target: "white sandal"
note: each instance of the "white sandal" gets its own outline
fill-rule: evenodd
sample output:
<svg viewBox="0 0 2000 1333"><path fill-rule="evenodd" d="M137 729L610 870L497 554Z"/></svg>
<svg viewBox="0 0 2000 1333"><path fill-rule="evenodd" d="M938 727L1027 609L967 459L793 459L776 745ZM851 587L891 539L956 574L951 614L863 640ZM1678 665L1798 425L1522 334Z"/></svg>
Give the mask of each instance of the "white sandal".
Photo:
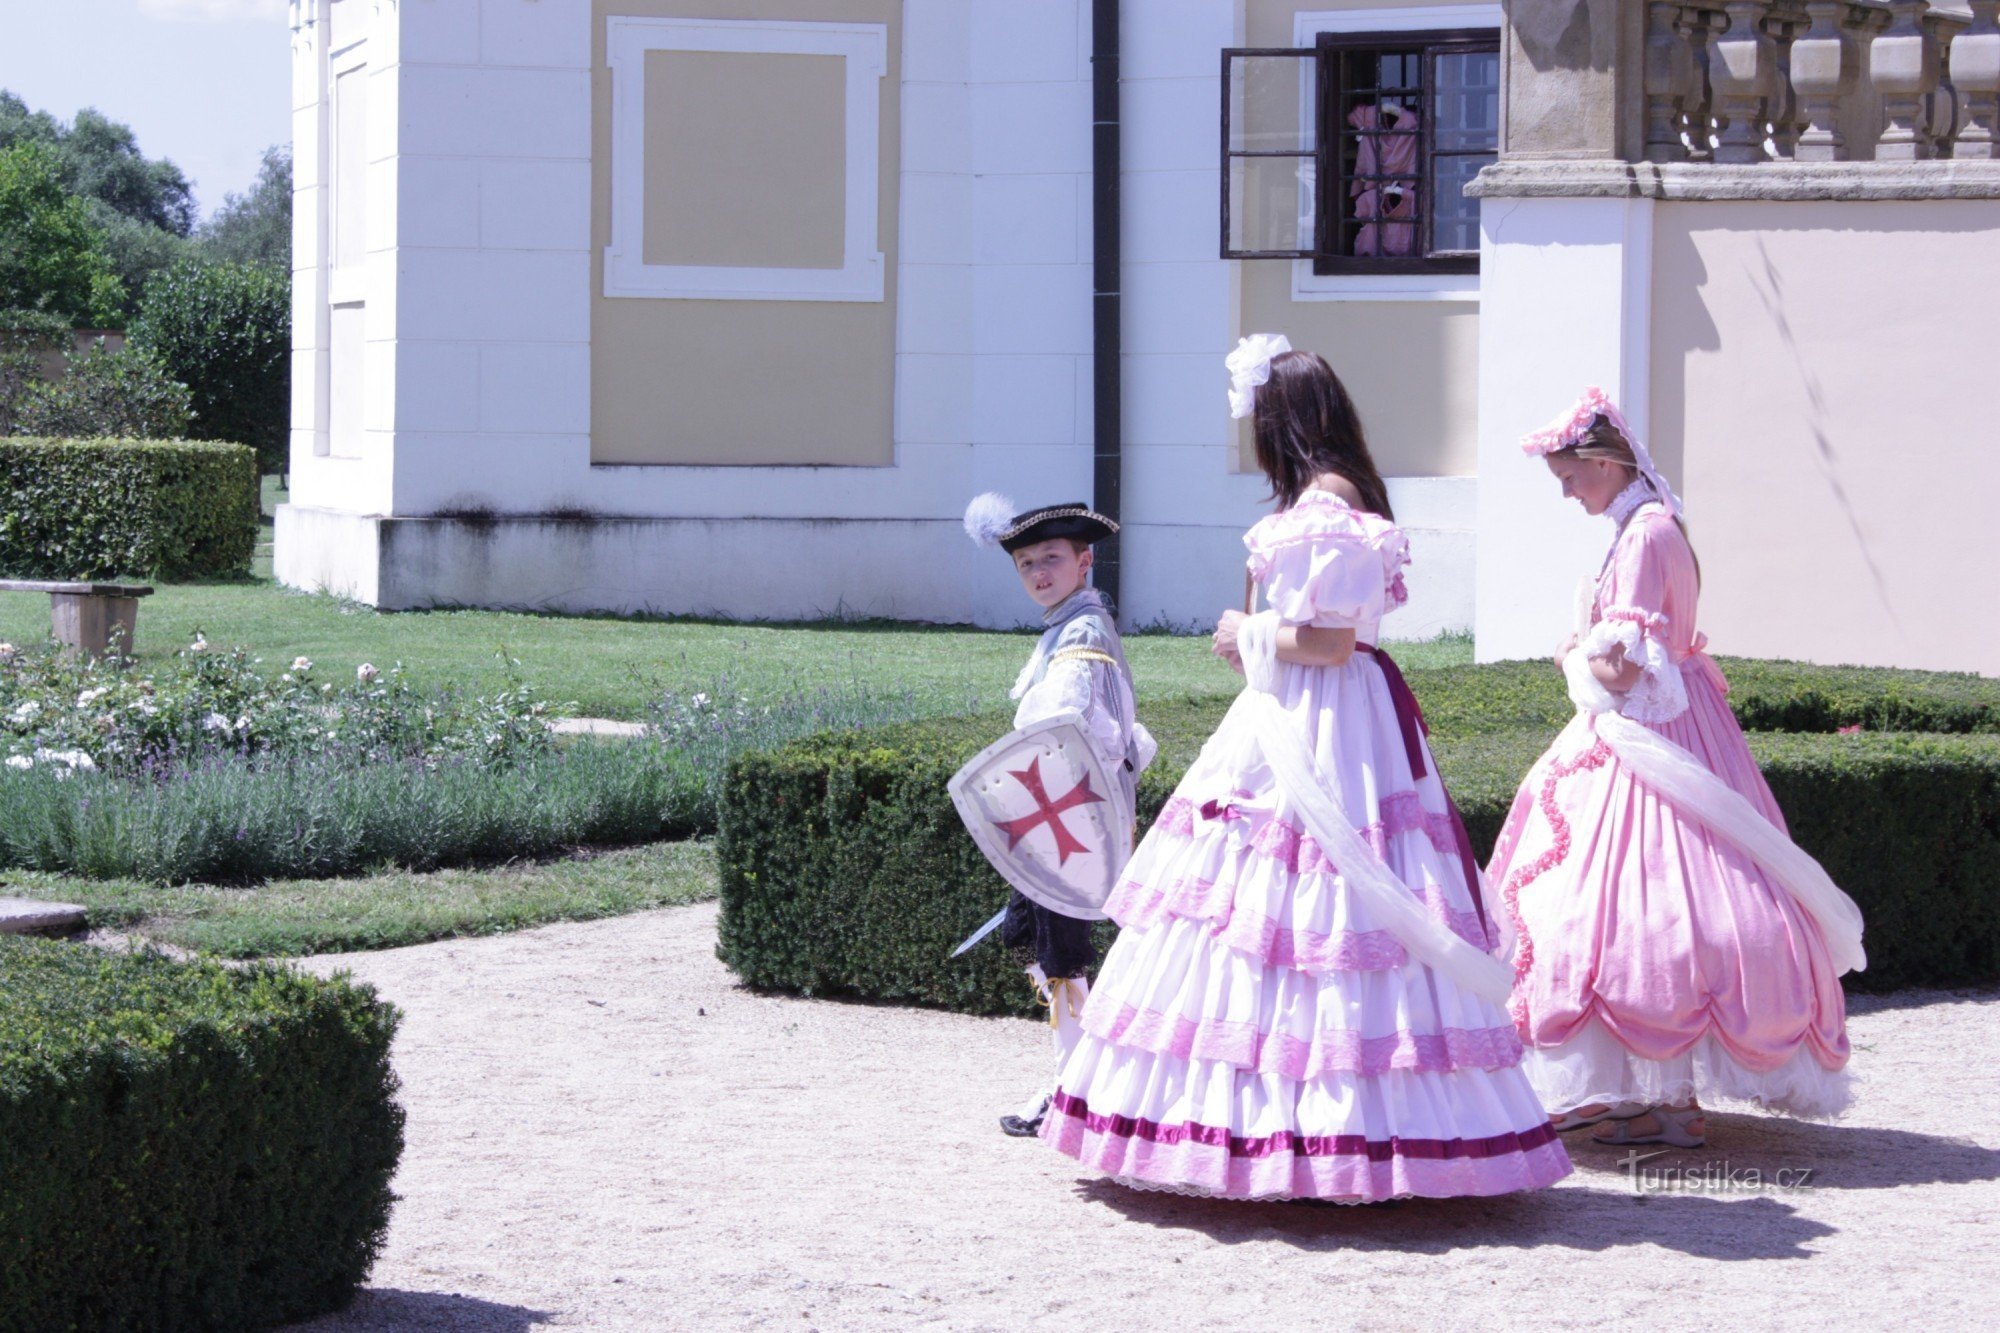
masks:
<svg viewBox="0 0 2000 1333"><path fill-rule="evenodd" d="M1591 1141L1609 1146L1643 1145L1657 1143L1679 1148L1699 1148L1705 1146L1705 1131L1699 1134L1689 1131L1687 1125L1705 1119L1705 1111L1698 1107L1673 1108L1658 1106L1647 1108L1659 1127L1655 1133L1636 1134L1631 1131L1631 1122L1636 1116L1617 1120L1608 1136L1593 1135Z"/></svg>
<svg viewBox="0 0 2000 1333"><path fill-rule="evenodd" d="M1552 1120L1553 1128L1560 1133L1608 1121L1629 1119L1644 1114L1652 1108L1641 1102L1622 1102L1610 1105L1604 1111L1588 1116L1579 1115L1576 1110L1566 1112Z"/></svg>

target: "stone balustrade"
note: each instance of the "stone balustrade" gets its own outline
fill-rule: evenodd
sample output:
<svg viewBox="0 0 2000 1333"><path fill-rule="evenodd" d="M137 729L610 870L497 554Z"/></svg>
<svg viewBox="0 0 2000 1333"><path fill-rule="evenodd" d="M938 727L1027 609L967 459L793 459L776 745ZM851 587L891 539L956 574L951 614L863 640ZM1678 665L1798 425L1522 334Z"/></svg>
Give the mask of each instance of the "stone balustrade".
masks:
<svg viewBox="0 0 2000 1333"><path fill-rule="evenodd" d="M1743 165L1770 162L1914 161L2000 158L2000 0L1967 0L1970 16L1920 0L1649 0L1646 9L1644 77L1646 161Z"/></svg>

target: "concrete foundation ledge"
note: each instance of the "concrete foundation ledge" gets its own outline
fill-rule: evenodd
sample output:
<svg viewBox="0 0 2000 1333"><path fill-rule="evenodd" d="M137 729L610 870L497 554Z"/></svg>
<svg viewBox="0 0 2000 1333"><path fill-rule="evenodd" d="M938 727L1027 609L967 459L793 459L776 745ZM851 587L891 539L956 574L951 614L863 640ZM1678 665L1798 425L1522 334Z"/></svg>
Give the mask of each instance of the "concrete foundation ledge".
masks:
<svg viewBox="0 0 2000 1333"><path fill-rule="evenodd" d="M972 620L970 563L977 554L955 519L879 519L653 518L465 513L419 517L355 515L288 504L277 512L275 572L286 586L338 595L394 611L460 606L531 611L702 615L733 619L806 620L860 616L960 624Z"/></svg>

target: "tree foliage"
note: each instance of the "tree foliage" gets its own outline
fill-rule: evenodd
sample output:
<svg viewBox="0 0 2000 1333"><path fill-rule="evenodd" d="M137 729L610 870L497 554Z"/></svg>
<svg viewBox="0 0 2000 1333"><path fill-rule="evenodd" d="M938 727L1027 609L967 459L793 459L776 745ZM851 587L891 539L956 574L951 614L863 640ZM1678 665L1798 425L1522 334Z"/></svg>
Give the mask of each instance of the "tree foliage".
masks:
<svg viewBox="0 0 2000 1333"><path fill-rule="evenodd" d="M39 143L50 150L65 192L101 202L120 215L184 238L193 232L196 210L192 187L180 169L167 159L149 159L139 150L134 130L86 107L67 125L46 112L31 111L18 96L0 89L0 150L22 142Z"/></svg>
<svg viewBox="0 0 2000 1333"><path fill-rule="evenodd" d="M258 176L245 193L228 193L222 206L199 230L198 237L204 256L242 264L259 264L281 272L289 272L291 265L293 169L291 149L285 144L266 149Z"/></svg>
<svg viewBox="0 0 2000 1333"><path fill-rule="evenodd" d="M92 224L87 202L65 191L56 154L45 145L28 141L0 151L0 310L18 309L49 312L79 327L100 326L117 317L126 293L103 250L101 234Z"/></svg>

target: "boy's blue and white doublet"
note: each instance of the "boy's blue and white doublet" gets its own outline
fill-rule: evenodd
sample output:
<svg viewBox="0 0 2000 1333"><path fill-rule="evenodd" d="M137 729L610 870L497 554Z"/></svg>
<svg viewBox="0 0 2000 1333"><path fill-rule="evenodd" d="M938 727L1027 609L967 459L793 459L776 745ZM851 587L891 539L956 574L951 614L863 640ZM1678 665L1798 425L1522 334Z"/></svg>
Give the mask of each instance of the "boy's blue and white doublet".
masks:
<svg viewBox="0 0 2000 1333"><path fill-rule="evenodd" d="M1045 629L1009 695L1018 702L1014 723L1016 729L1066 711L1083 716L1086 733L1107 772L1118 775L1130 810L1138 774L1151 763L1158 747L1149 733L1137 722L1131 677L1111 610L1098 590L1086 586L1044 614Z"/></svg>

